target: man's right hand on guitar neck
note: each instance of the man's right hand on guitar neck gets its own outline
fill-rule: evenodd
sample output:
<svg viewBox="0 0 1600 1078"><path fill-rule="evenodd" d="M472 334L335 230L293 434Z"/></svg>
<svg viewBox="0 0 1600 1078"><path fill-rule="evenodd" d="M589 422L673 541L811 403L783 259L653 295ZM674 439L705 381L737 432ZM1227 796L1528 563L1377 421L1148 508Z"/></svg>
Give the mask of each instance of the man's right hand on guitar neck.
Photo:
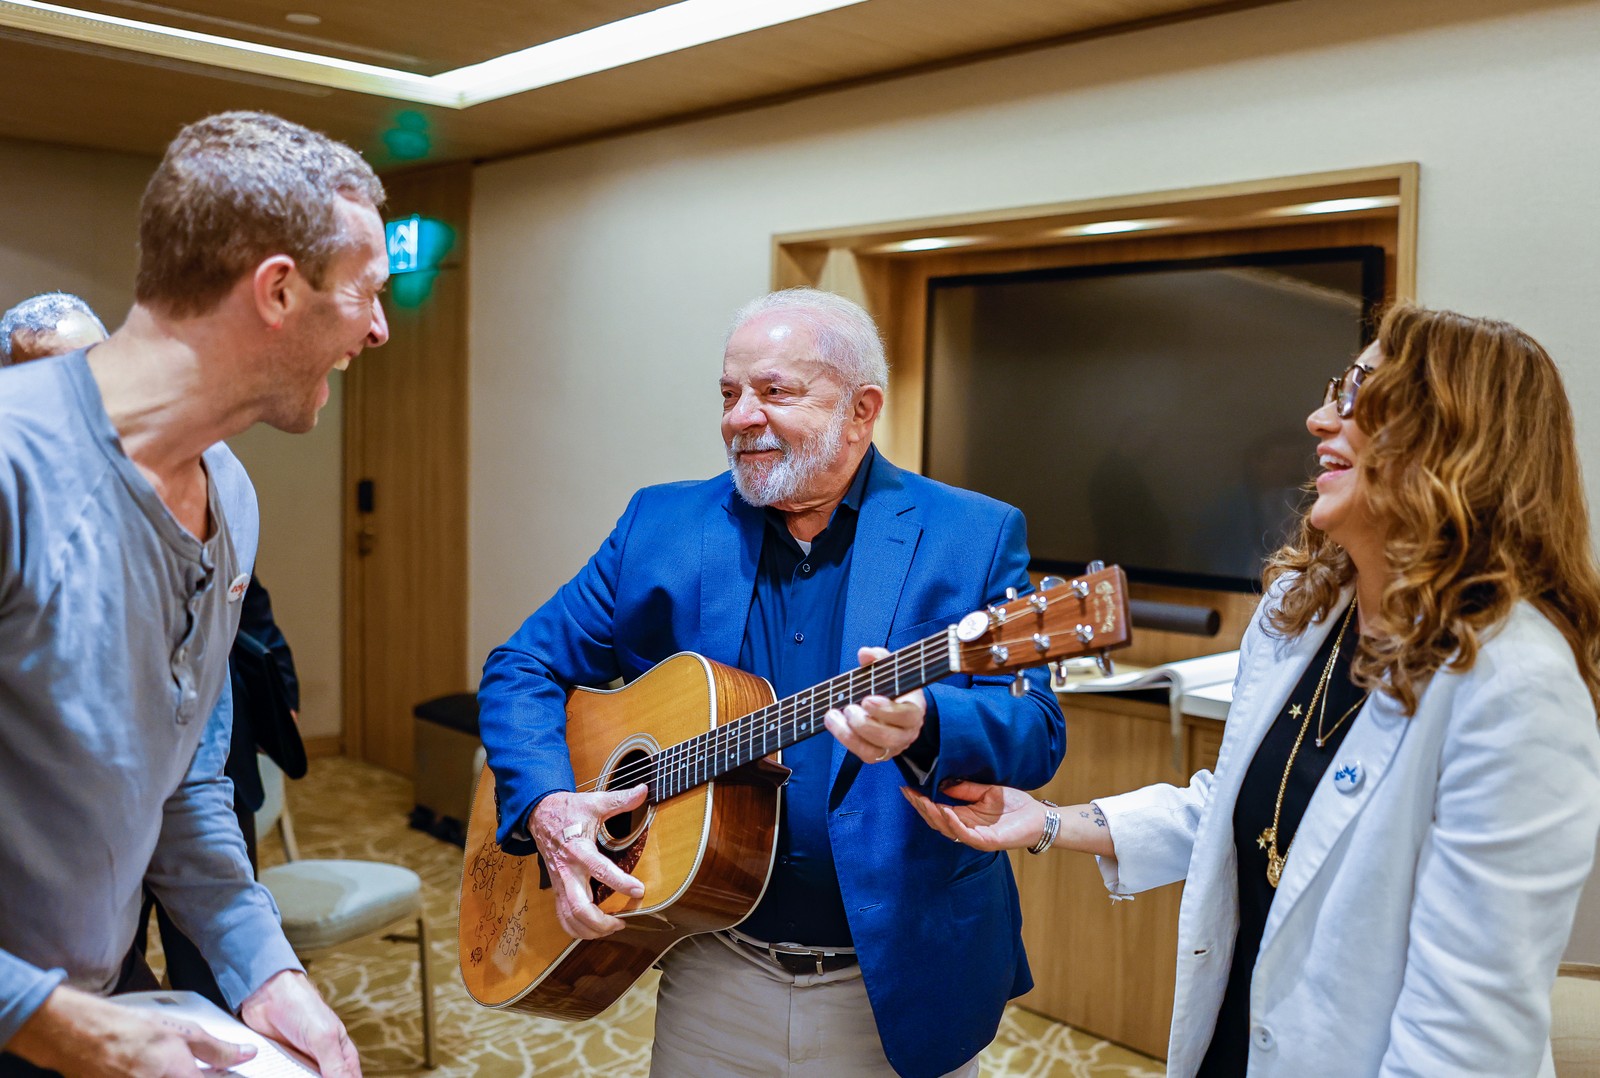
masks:
<svg viewBox="0 0 1600 1078"><path fill-rule="evenodd" d="M639 899L645 892L641 881L625 873L599 850L595 840L600 826L608 817L641 807L647 794L647 786L642 784L624 790L587 793L553 792L543 798L530 814L530 831L543 858L554 887L558 921L564 930L575 939L598 939L623 929L624 921L601 910L592 899L591 880L596 880L620 893Z"/></svg>

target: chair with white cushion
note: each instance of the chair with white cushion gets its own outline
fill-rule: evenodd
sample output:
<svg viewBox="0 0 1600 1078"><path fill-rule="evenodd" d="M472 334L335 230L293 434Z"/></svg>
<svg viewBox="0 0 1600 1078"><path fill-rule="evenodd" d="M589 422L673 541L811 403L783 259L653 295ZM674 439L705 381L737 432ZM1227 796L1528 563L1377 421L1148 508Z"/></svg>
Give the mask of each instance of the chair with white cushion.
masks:
<svg viewBox="0 0 1600 1078"><path fill-rule="evenodd" d="M1552 996L1552 1019L1551 1040L1557 1078L1600 1078L1600 965L1562 963Z"/></svg>
<svg viewBox="0 0 1600 1078"><path fill-rule="evenodd" d="M260 878L279 906L284 933L300 960L307 963L353 942L379 934L387 940L419 945L424 1065L435 1068L435 1022L429 960L429 934L423 911L420 877L408 868L380 862L343 859L300 859L285 798L283 773L266 756L259 756L265 800L256 817L257 834L263 836L276 825L280 830L288 863L261 869Z"/></svg>

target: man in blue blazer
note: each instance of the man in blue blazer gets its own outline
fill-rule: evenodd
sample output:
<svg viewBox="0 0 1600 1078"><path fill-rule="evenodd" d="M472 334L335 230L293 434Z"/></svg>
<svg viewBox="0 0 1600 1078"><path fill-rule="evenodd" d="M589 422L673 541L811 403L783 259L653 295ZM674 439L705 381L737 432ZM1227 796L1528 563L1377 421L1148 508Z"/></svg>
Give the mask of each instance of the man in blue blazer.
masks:
<svg viewBox="0 0 1600 1078"><path fill-rule="evenodd" d="M564 702L570 687L633 679L676 652L689 650L768 678L781 699L926 636L1028 584L1024 521L1016 508L897 469L871 443L888 371L875 326L862 308L832 294L798 289L759 298L737 315L724 352L722 427L731 470L713 479L638 491L602 549L488 659L479 695L482 734L496 778L501 813L498 840L511 853L540 852L551 872L561 924L576 938L599 938L624 926L591 902L590 879L638 897L643 886L598 852L593 838L602 820L642 801L644 790L577 794L566 744ZM1029 673L1023 696L1011 696L1008 678L953 677L893 700L876 695L828 714L830 738L814 737L783 752L790 768L772 877L754 912L730 933L690 937L664 957L652 1068L655 1077L759 1074L927 1077L977 1074L976 1056L995 1034L1006 1000L1030 988L1015 883L1005 857L974 852L925 828L899 792L906 783L929 793L955 777L1034 788L1050 779L1064 756L1064 721L1042 673Z"/></svg>

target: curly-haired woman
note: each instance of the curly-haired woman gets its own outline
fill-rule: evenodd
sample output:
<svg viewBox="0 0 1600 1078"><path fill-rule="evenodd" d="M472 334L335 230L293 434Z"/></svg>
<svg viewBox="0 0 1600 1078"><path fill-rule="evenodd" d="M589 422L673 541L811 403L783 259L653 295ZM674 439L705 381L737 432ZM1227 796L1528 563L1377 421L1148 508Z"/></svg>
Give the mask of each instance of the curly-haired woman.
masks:
<svg viewBox="0 0 1600 1078"><path fill-rule="evenodd" d="M1568 402L1554 364L1540 345L1512 325L1401 305L1386 315L1375 342L1328 390L1306 425L1317 440L1316 496L1294 541L1271 559L1266 595L1241 647L1239 676L1217 766L1180 789L1164 784L1059 810L1016 790L965 783L949 788L953 806L906 794L935 829L981 849L1066 847L1097 854L1109 889L1119 897L1185 879L1168 1073L1175 1076L1549 1076L1549 996L1600 830L1600 589Z"/></svg>

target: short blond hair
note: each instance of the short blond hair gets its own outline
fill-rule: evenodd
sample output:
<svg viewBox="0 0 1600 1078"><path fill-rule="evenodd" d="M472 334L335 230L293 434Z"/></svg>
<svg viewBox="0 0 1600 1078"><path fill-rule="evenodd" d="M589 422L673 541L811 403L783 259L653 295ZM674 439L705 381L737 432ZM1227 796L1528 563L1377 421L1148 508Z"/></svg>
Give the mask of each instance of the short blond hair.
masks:
<svg viewBox="0 0 1600 1078"><path fill-rule="evenodd" d="M335 201L343 196L379 208L386 198L382 184L372 169L353 148L269 113L236 111L218 114L188 125L174 138L145 191L140 214L140 258L134 293L137 301L176 316L200 314L213 308L241 276L273 255L288 254L312 286L319 288L330 260L345 241Z"/></svg>

